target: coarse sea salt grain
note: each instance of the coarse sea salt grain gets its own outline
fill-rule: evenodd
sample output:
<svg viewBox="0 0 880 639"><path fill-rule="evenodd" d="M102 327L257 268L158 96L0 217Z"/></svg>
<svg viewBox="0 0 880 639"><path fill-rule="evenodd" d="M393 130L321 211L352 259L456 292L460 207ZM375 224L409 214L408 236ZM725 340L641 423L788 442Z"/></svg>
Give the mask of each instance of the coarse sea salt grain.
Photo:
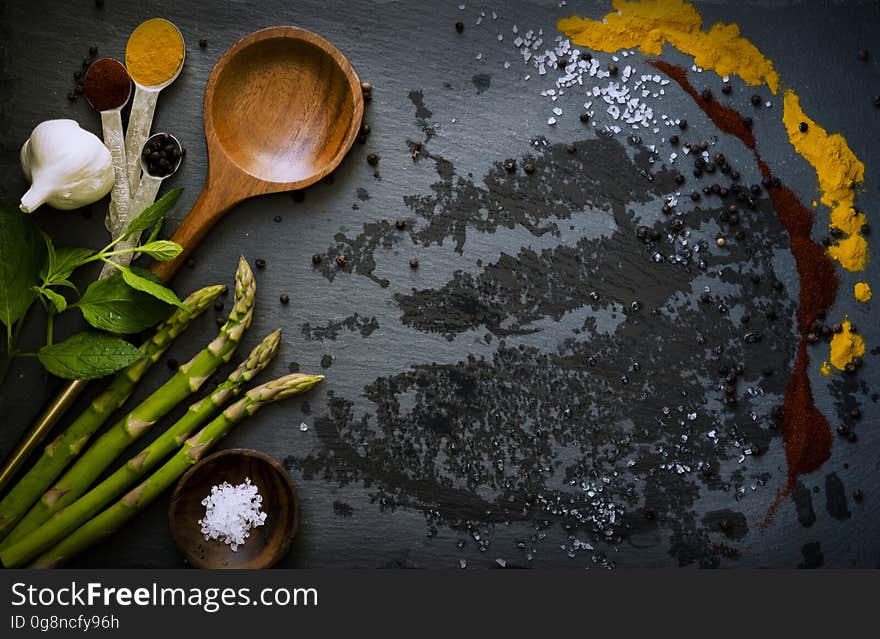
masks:
<svg viewBox="0 0 880 639"><path fill-rule="evenodd" d="M206 509L205 517L198 522L205 541L219 539L230 547L233 552L237 551L250 535L251 530L264 524L267 516L261 509L262 497L248 476L243 483L234 486L227 482L212 487L211 492L201 503Z"/></svg>

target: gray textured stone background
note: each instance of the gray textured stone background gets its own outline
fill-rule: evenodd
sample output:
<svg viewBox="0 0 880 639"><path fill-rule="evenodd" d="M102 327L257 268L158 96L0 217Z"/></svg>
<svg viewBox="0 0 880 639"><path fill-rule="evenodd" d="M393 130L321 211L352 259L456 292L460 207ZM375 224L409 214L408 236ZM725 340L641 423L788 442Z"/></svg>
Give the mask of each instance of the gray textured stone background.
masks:
<svg viewBox="0 0 880 639"><path fill-rule="evenodd" d="M552 104L538 94L553 83L525 66L512 44L511 28L543 30L551 44L557 18L575 13L599 17L611 9L608 2L465 2L333 2L106 2L106 7L35 0L2 3L1 194L18 200L25 187L16 155L33 126L45 119L70 116L97 133L100 122L83 101L67 103L73 73L93 43L107 56L122 57L128 33L144 19L162 15L178 24L187 42L186 66L176 83L162 94L153 129L175 133L189 153L173 183L186 189L168 225L173 228L199 194L207 163L202 128L202 94L213 63L237 39L258 28L288 23L313 30L333 42L375 88L365 116L373 130L365 145L356 145L329 183L310 187L301 203L284 194L245 202L223 220L172 283L179 293L231 279L238 254L269 263L258 275L260 305L242 352L275 327L284 328L283 348L266 377L295 370L324 372L328 381L308 397L269 408L234 432L223 445L258 448L284 461L301 492L304 519L285 566L391 567L601 566L877 566L880 561L876 349L856 378L828 380L817 374L826 346L811 349L814 392L833 429L856 404L862 408L857 445L835 438L832 459L802 483L766 529L758 527L786 475L781 436L768 428L768 412L780 400L794 352L797 279L784 232L763 196L757 211L743 215L744 241L716 250L718 203L681 206L691 244L707 240L707 270L655 263L633 232L638 223L662 228L661 203L674 189L667 145L647 131L640 145L623 134L606 139L577 120L583 100L570 91L558 126L546 126ZM880 9L876 2L699 2L705 22L732 21L775 63L785 83L798 91L807 114L830 131L841 131L868 169L860 204L872 220L879 209L877 132L880 113L869 101L880 89L880 48L863 64L854 54L877 43ZM167 532L166 497L104 545L75 562L78 567L180 566L181 562ZM57 384L23 360L0 391L0 454L5 454ZM762 91L774 104L754 117L760 153L807 204L816 197L815 173L789 146L780 122L781 100ZM87 218L77 213L38 211L40 224L70 244L102 245L104 202ZM880 343L876 306L852 302L853 276L844 273L833 317L848 313L872 347ZM717 133L687 96L671 83L658 109L691 122L687 139L710 139ZM747 364L735 412L720 406L717 367L739 361ZM215 333L212 310L175 343L168 356L184 361ZM738 166L747 184L759 179L741 143L721 134L715 147ZM746 312L765 339L759 346L743 345L740 318ZM506 158L535 161L536 174L509 176L500 165ZM730 308L725 316L696 302L705 285ZM163 360L140 387L138 398L157 387L168 373ZM731 104L747 113L750 90L735 79ZM717 75L691 74L693 85L721 90ZM862 277L880 288L876 258ZM664 58L689 67L693 61L667 48ZM369 151L381 156L376 176L364 159ZM754 443L766 452L738 461L743 450ZM772 305L781 317L764 323L762 312ZM410 143L422 142L424 154L413 162ZM332 263L340 251L350 258L345 270ZM642 55L626 60L647 74ZM61 332L77 330L72 312ZM866 492L863 504L851 499L857 487ZM325 256L319 269L310 264L314 252ZM708 479L698 470L706 464L717 471ZM653 164L644 144L661 151ZM290 294L290 306L277 303L281 292ZM675 164L689 177L690 162Z"/></svg>

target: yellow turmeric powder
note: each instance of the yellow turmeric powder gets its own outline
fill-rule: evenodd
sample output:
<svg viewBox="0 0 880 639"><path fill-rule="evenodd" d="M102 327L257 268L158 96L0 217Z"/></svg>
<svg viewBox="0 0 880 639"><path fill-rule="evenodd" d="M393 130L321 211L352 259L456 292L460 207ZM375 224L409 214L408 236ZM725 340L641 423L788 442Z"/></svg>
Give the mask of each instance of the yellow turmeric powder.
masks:
<svg viewBox="0 0 880 639"><path fill-rule="evenodd" d="M852 326L847 317L841 324L842 328L841 332L834 334L831 342L830 351L830 360L832 365L839 370L845 370L847 364L853 363L854 359L863 357L865 352L865 343L862 337L858 334L852 331Z"/></svg>
<svg viewBox="0 0 880 639"><path fill-rule="evenodd" d="M607 14L603 20L591 20L574 16L557 21L557 28L568 36L574 44L609 53L625 48L638 47L645 55L660 55L665 42L694 58L697 65L705 69L712 69L722 76L735 74L751 85L766 83L774 94L778 91L779 79L771 61L763 56L751 42L741 36L737 24L716 23L707 31L702 30L702 19L695 7L684 0L645 0L639 1L613 0L614 12Z"/></svg>
<svg viewBox="0 0 880 639"><path fill-rule="evenodd" d="M854 295L856 300L862 303L866 303L872 299L872 291L870 285L866 282L857 282L854 287Z"/></svg>
<svg viewBox="0 0 880 639"><path fill-rule="evenodd" d="M843 231L847 236L829 248L829 254L847 270L856 271L864 269L867 261L867 242L859 233L867 220L865 215L855 209L855 187L864 180L865 166L852 152L843 136L839 134L828 134L826 130L809 118L801 109L799 97L790 89L784 92L784 106L783 121L790 140L796 151L807 160L817 173L821 202L831 209L830 226ZM800 131L800 123L807 123L806 131Z"/></svg>
<svg viewBox="0 0 880 639"><path fill-rule="evenodd" d="M143 22L132 32L127 44L125 54L126 67L133 80L140 85L149 87L162 84L174 78L184 60L184 43L182 35L174 24L161 18L155 18Z"/></svg>

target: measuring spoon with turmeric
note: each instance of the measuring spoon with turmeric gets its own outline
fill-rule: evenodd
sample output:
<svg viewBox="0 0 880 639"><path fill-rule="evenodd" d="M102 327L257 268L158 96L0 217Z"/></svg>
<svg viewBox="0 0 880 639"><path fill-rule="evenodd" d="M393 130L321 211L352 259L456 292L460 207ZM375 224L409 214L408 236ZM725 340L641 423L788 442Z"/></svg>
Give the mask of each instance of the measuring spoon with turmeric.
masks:
<svg viewBox="0 0 880 639"><path fill-rule="evenodd" d="M179 75L185 59L185 44L179 29L170 21L160 18L153 18L140 24L130 35L125 52L125 60L128 71L135 84L135 92L125 140L130 188L133 193L140 180L139 155L150 133L153 118L160 91L170 85Z"/></svg>
<svg viewBox="0 0 880 639"><path fill-rule="evenodd" d="M131 93L131 80L125 66L120 62L111 58L102 58L91 64L83 80L85 97L92 108L100 113L102 124L104 142L110 152L114 171L114 182L110 195L110 204L106 224L108 229L116 238L118 225L127 223L131 194L127 166L121 111L128 101Z"/></svg>

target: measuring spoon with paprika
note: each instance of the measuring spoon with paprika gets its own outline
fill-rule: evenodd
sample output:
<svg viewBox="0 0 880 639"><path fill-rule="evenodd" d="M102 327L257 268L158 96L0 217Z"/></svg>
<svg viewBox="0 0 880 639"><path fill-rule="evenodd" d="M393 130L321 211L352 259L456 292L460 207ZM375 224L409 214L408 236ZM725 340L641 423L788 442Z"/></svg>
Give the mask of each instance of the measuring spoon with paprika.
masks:
<svg viewBox="0 0 880 639"><path fill-rule="evenodd" d="M84 93L89 105L101 115L104 143L110 152L115 174L106 224L107 228L115 238L128 222L128 215L130 204L130 191L126 160L121 111L129 99L131 92L131 81L124 65L113 58L102 58L91 64L84 78Z"/></svg>

